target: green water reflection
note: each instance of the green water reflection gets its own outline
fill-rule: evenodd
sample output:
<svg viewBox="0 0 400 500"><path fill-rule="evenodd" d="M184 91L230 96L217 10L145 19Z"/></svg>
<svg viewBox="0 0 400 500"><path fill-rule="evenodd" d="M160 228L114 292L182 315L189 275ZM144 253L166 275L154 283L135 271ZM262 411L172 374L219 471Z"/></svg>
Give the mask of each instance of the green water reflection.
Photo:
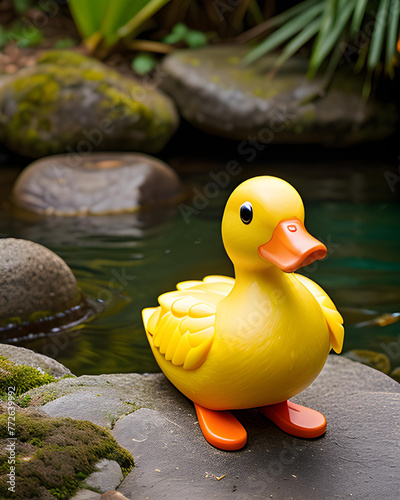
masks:
<svg viewBox="0 0 400 500"><path fill-rule="evenodd" d="M200 279L207 274L232 274L232 267L223 249L220 233L220 221L224 204L230 191L243 179L261 173L255 168L235 179L197 215L192 215L188 225L177 208L159 209L144 213L94 218L27 220L13 217L3 209L0 225L1 235L33 240L54 250L70 265L86 295L102 303L102 312L89 322L62 334L22 340L18 344L54 357L78 375L120 372L150 372L159 370L148 347L141 321L141 308L156 304L157 296L174 288L177 282L188 279ZM280 175L291 181L301 191L306 203L306 225L309 231L328 246L328 257L302 271L324 287L344 314L347 323L344 351L355 349L369 349L388 354L393 368L400 365L400 324L359 328L351 324L369 317L368 309L379 313L400 311L400 205L375 193L386 186L377 187L373 176L357 173L360 190L355 192L372 193L365 196L336 196L348 183L347 176L329 183L325 175L306 183L303 173L290 170ZM195 185L201 190L210 179L205 173L185 179L189 187Z"/></svg>

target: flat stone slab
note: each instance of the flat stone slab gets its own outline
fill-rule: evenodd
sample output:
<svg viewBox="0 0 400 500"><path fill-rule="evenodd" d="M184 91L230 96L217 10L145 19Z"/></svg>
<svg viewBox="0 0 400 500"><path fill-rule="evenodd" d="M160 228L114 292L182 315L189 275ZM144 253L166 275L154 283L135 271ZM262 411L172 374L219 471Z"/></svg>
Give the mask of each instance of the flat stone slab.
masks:
<svg viewBox="0 0 400 500"><path fill-rule="evenodd" d="M171 391L170 385L161 374L151 374L143 375L133 374L114 374L94 376L85 375L80 377L63 379L58 382L32 389L29 393L36 404L43 405L43 409L50 417L68 417L80 420L88 420L97 425L112 428L117 420L141 407L153 407L159 400L164 401L167 393L173 402L175 391Z"/></svg>
<svg viewBox="0 0 400 500"><path fill-rule="evenodd" d="M280 500L295 499L325 500L336 499L368 499L393 500L400 489L400 480L397 473L399 458L399 437L400 385L382 373L360 364L337 356L330 356L318 379L306 390L292 400L325 413L328 423L327 432L323 437L313 440L300 439L285 434L255 410L237 411L236 415L247 429L249 443L239 452L225 452L214 448L205 441L199 428L192 403L183 396L160 374L144 375L130 374L86 376L65 380L33 390L30 394L50 389L56 398L55 388L59 387L59 395L78 393L80 398L106 387L115 392L121 400L134 402L140 408L117 421L112 431L119 444L132 453L136 466L120 485L118 491L130 499L147 500L173 499L182 500L271 498ZM58 411L62 413L64 401L64 414L76 418L85 418L77 406L74 415L70 408L71 401L60 397ZM42 408L46 411L51 407L48 403Z"/></svg>

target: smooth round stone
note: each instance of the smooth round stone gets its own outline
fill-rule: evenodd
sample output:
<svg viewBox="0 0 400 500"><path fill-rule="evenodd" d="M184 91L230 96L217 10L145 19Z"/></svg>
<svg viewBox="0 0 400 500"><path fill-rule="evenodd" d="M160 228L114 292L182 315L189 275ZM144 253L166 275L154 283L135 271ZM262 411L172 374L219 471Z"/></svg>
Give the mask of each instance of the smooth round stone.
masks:
<svg viewBox="0 0 400 500"><path fill-rule="evenodd" d="M363 78L354 74L348 65L336 73L328 88L325 77L317 77L310 81L307 77L308 59L301 56L291 58L272 76L276 56L268 54L249 66L242 64L248 48L236 46L213 46L195 50L176 51L165 58L162 65L162 72L165 76L161 84L162 88L173 97L183 117L192 124L208 133L243 141L238 147L238 151L248 162L253 160L259 148L271 143L310 143L344 145L382 139L395 131L397 113L395 105L372 100L366 101L362 96Z"/></svg>
<svg viewBox="0 0 400 500"><path fill-rule="evenodd" d="M71 51L54 50L43 53L34 66L22 69L16 73L0 80L0 138L9 149L28 157L37 158L58 153L74 153L84 154L98 150L123 150L156 153L164 147L178 126L179 118L172 100L150 84L143 84L137 80L121 74L97 60Z"/></svg>
<svg viewBox="0 0 400 500"><path fill-rule="evenodd" d="M94 215L131 212L147 206L163 203L172 203L180 198L183 192L181 183L175 171L158 159L138 153L107 153L103 152L84 156L56 155L39 160L33 163L22 172L14 186L12 198L15 205L32 212L49 215L63 216Z"/></svg>
<svg viewBox="0 0 400 500"><path fill-rule="evenodd" d="M72 272L65 262L55 253L39 244L24 240L8 238L0 240L0 320L5 320L10 318L34 321L37 319L36 314L46 313L46 316L66 311L81 303L81 295L78 289L76 280ZM35 320L30 316L35 314Z"/></svg>

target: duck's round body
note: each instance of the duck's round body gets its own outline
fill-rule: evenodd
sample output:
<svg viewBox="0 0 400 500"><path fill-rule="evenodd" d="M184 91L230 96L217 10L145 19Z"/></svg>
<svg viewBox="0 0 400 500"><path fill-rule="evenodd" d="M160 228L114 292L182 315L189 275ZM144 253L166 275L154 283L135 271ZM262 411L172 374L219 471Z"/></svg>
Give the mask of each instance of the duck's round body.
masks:
<svg viewBox="0 0 400 500"><path fill-rule="evenodd" d="M210 409L219 410L251 408L272 404L289 399L312 383L323 367L330 349L330 343L328 326L319 303L294 274L282 274L265 282L236 282L231 278L213 276L205 278L205 282L190 283L190 288L164 295L160 301L185 298L192 307L201 304L210 306L209 315L201 318L204 328L198 334L209 328L214 329L213 341L203 363L195 369L184 369L182 365L174 365L154 344L153 336L148 332L148 337L155 359L166 376L182 393L194 402ZM170 329L178 331L183 318L176 317L169 309L164 317ZM154 310L154 322L159 312ZM193 318L194 329L198 318Z"/></svg>
<svg viewBox="0 0 400 500"><path fill-rule="evenodd" d="M303 276L295 274L294 270L326 255L326 248L306 231L303 224L304 210L299 194L286 182L273 177L258 177L241 184L230 197L225 210L222 226L224 245L235 267L235 279L221 276L210 276L201 281L183 282L177 285L177 290L159 296L159 307L144 309L143 314L147 336L155 358L165 375L180 391L197 405L210 410L226 410L262 407L286 401L310 385L324 366L331 347L340 352L343 340L342 319L329 297L318 285Z"/></svg>

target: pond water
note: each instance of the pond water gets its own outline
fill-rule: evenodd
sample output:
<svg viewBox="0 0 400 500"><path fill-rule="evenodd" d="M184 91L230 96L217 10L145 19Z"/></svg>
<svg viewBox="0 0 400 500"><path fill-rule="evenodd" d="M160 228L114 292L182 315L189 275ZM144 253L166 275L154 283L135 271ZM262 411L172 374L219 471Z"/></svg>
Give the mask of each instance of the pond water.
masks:
<svg viewBox="0 0 400 500"><path fill-rule="evenodd" d="M385 179L386 167L371 163L332 164L297 166L293 163L274 165L260 164L244 168L240 174L231 177L225 189L211 190L209 171L223 171L227 163L206 164L183 158L176 162L189 193L213 193L203 208L186 221L178 207L160 208L141 213L89 218L51 218L23 217L10 211L5 199L18 170L3 168L0 172L2 202L0 222L0 236L22 238L43 244L60 255L71 267L83 292L100 309L89 321L61 333L39 337L14 339L14 343L54 357L77 375L122 372L148 372L159 371L146 340L141 320L141 308L156 305L158 294L174 289L176 282L189 279L201 279L208 274L232 274L232 267L224 251L220 234L220 222L225 201L234 187L246 178L262 174L272 174L285 178L299 190L306 204L306 225L309 231L328 246L327 259L303 269L303 273L319 283L332 297L345 319L346 329L344 352L355 349L367 349L388 354L393 368L400 365L400 322L384 326L363 324L384 313L394 313L400 310L400 208ZM193 200L188 198L187 205L192 206Z"/></svg>

